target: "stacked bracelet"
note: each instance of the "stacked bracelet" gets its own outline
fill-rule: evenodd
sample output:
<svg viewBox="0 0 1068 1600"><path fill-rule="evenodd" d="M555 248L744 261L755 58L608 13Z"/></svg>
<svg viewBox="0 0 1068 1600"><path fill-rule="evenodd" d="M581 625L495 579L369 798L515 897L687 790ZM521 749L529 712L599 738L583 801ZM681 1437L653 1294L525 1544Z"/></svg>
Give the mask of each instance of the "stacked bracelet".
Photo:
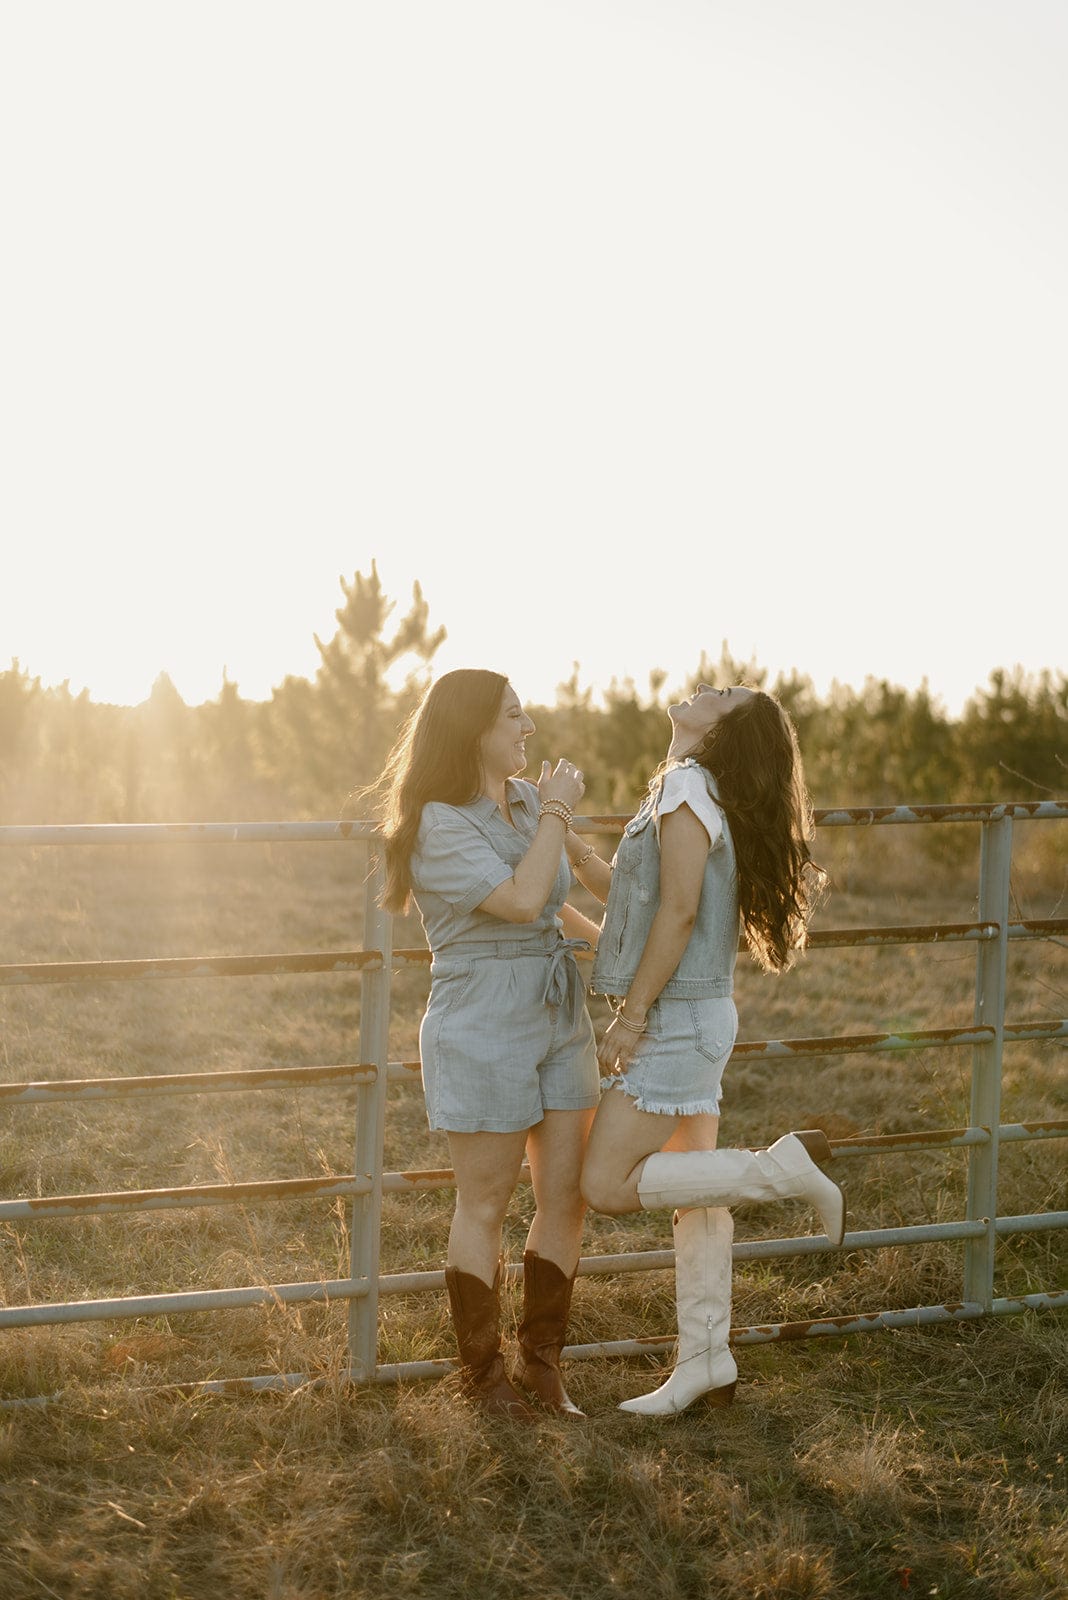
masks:
<svg viewBox="0 0 1068 1600"><path fill-rule="evenodd" d="M573 813L563 800L556 799L549 799L541 802L539 810L539 819L549 815L553 815L564 821L566 827L570 828L573 817Z"/></svg>
<svg viewBox="0 0 1068 1600"><path fill-rule="evenodd" d="M647 1031L648 1025L647 1021L640 1024L638 1024L624 1017L621 1009L615 1009L615 1020L627 1030L636 1034L643 1034Z"/></svg>
<svg viewBox="0 0 1068 1600"><path fill-rule="evenodd" d="M578 859L571 862L572 871L577 872L590 858L594 853L594 848L591 844L582 855Z"/></svg>

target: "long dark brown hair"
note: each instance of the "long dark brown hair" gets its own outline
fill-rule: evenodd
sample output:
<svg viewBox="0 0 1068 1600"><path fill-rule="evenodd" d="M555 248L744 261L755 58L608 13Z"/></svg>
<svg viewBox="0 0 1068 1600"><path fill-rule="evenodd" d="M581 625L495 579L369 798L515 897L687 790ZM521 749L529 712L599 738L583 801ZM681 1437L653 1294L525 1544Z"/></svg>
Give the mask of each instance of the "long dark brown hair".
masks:
<svg viewBox="0 0 1068 1600"><path fill-rule="evenodd" d="M766 972L786 971L806 945L808 922L825 885L827 876L813 859L808 845L814 833L813 817L794 725L781 704L764 691L756 691L714 724L691 755L713 775L736 851L739 909L745 940L752 955Z"/></svg>
<svg viewBox="0 0 1068 1600"><path fill-rule="evenodd" d="M410 864L424 805L433 800L461 806L477 798L483 782L480 741L498 716L508 678L495 672L479 669L457 669L438 678L406 721L378 780L357 797L371 807L385 840L386 881L382 902L387 911L402 913L408 908L411 892Z"/></svg>

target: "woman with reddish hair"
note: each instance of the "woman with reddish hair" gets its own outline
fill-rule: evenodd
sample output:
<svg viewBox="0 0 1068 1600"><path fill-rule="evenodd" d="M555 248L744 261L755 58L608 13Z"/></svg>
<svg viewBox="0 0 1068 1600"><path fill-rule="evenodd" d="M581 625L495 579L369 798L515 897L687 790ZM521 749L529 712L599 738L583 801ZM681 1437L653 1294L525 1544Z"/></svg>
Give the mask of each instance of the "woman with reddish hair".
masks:
<svg viewBox="0 0 1068 1600"><path fill-rule="evenodd" d="M432 955L430 995L420 1031L420 1053L429 1126L448 1135L457 1200L449 1236L446 1281L465 1390L489 1413L530 1421L530 1398L560 1414L581 1414L564 1389L559 1370L585 1211L579 1185L583 1149L599 1094L595 1041L573 952L596 935L596 928L565 902L573 881L568 858L587 859L568 825L584 791L582 772L569 761L544 762L536 785L521 779L533 723L507 679L496 672L468 669L449 672L435 682L401 733L374 794L385 840L386 909L402 913L414 897ZM536 1205L524 1253L524 1316L519 1328L520 1358L514 1387L505 1372L499 1326L502 1226L526 1153Z"/></svg>

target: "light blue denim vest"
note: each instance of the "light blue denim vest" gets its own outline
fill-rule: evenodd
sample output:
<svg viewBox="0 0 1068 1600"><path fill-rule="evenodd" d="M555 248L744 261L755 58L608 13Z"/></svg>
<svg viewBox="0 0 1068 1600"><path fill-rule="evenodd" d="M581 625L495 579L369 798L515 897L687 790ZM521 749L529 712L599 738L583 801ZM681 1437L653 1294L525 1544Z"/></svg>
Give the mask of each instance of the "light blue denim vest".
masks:
<svg viewBox="0 0 1068 1600"><path fill-rule="evenodd" d="M633 980L659 903L660 851L654 817L663 779L625 829L613 862L614 871L591 980L592 991L614 996L626 995ZM723 816L723 833L709 851L696 921L682 958L661 993L664 998L702 999L731 996L739 939L739 922L735 854L727 819ZM701 767L710 795L722 814L712 776Z"/></svg>

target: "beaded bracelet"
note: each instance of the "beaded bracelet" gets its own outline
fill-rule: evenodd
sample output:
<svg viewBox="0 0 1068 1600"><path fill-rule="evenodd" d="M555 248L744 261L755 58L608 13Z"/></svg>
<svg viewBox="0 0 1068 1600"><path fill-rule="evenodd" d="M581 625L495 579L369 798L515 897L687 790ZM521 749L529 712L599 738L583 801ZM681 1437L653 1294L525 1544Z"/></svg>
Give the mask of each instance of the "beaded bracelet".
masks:
<svg viewBox="0 0 1068 1600"><path fill-rule="evenodd" d="M591 844L582 855L578 859L571 862L572 871L577 873L580 868L587 862L594 853L594 848Z"/></svg>
<svg viewBox="0 0 1068 1600"><path fill-rule="evenodd" d="M566 827L570 828L573 817L573 811L562 800L550 799L542 802L539 809L539 819L548 815L553 815L564 821Z"/></svg>
<svg viewBox="0 0 1068 1600"><path fill-rule="evenodd" d="M648 1028L648 1022L646 1021L640 1024L635 1023L624 1017L621 1009L615 1009L614 1016L616 1021L628 1031L637 1034L644 1034Z"/></svg>

